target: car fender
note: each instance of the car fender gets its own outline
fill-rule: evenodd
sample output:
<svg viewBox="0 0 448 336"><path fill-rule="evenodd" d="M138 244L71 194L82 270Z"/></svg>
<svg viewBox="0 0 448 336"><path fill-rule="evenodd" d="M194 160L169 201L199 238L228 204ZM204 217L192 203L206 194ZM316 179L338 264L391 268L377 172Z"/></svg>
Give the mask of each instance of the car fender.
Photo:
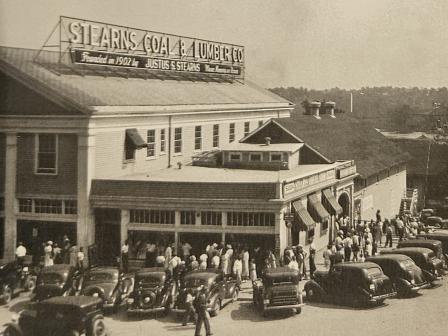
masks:
<svg viewBox="0 0 448 336"><path fill-rule="evenodd" d="M14 322L10 322L3 325L4 327L4 331L8 330L7 329L7 328L11 328L13 330L19 335L24 335L22 330L18 324Z"/></svg>
<svg viewBox="0 0 448 336"><path fill-rule="evenodd" d="M323 288L320 284L313 280L310 280L305 284L304 289L306 292L309 289L316 290L320 291L321 294L325 294L325 290Z"/></svg>
<svg viewBox="0 0 448 336"><path fill-rule="evenodd" d="M406 288L407 289L412 287L411 282L407 280L400 277L394 279L395 284L399 286L396 287Z"/></svg>

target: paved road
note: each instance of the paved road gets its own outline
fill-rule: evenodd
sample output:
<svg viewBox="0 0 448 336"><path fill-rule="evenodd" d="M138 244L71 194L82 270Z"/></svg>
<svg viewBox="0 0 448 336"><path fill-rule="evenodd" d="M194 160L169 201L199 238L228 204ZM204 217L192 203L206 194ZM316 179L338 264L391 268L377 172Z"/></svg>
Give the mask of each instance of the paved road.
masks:
<svg viewBox="0 0 448 336"><path fill-rule="evenodd" d="M254 312L251 302L251 288L245 288L241 294L238 302L229 305L223 309L218 317L212 318L212 330L215 335L275 336L286 335L321 336L332 335L355 336L366 335L370 336L429 335L434 336L441 335L448 335L448 277L444 278L440 287L423 290L417 297L405 299L388 299L384 306L367 309L356 309L326 304L307 304L300 315L294 315L287 313L278 313L267 318L263 318ZM138 318L128 319L125 313L120 313L106 318L106 323L113 336L120 335L129 335L136 336L145 335L194 336L193 324L183 328L174 317L140 319ZM0 324L10 321L11 312L21 310L28 300L24 296L13 300L9 306L0 307Z"/></svg>

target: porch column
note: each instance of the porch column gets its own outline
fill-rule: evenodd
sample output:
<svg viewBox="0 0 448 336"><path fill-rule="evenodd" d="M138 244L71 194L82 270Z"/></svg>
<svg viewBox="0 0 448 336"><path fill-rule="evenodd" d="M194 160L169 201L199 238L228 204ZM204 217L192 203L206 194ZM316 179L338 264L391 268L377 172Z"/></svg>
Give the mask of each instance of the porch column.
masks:
<svg viewBox="0 0 448 336"><path fill-rule="evenodd" d="M130 221L130 211L127 209L122 209L121 211L120 230L120 249L128 237L128 228Z"/></svg>
<svg viewBox="0 0 448 336"><path fill-rule="evenodd" d="M228 222L227 213L228 212L224 211L222 213L222 224L223 232L221 234L221 241L225 242L226 233L226 229Z"/></svg>
<svg viewBox="0 0 448 336"><path fill-rule="evenodd" d="M13 132L6 134L6 154L5 158L6 162L5 173L4 213L5 217L4 226L4 253L3 258L7 259L14 258L17 241L17 227L15 206L16 200L16 178L17 156L17 133Z"/></svg>
<svg viewBox="0 0 448 336"><path fill-rule="evenodd" d="M94 174L95 148L95 136L91 134L78 134L78 157L77 168L78 172L77 191L78 214L77 225L77 245L86 247L94 243L95 237L94 215L89 202L91 184Z"/></svg>

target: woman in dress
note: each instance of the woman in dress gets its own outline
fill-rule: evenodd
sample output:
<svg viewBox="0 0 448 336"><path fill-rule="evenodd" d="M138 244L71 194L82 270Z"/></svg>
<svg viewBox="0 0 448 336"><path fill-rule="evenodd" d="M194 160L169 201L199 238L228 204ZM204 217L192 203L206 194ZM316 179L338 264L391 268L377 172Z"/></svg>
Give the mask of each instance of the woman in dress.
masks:
<svg viewBox="0 0 448 336"><path fill-rule="evenodd" d="M48 241L44 249L44 266L51 266L54 264L53 261L53 254L52 241Z"/></svg>

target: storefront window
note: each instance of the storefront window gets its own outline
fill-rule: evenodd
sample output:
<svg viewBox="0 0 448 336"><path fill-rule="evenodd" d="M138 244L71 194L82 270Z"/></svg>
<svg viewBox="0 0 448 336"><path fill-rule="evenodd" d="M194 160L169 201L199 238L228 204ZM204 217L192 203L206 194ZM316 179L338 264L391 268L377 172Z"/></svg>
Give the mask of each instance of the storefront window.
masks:
<svg viewBox="0 0 448 336"><path fill-rule="evenodd" d="M24 213L31 213L32 211L32 199L19 199L19 212Z"/></svg>
<svg viewBox="0 0 448 336"><path fill-rule="evenodd" d="M201 211L201 224L204 225L222 225L222 213L220 212L207 211L203 211L202 213Z"/></svg>
<svg viewBox="0 0 448 336"><path fill-rule="evenodd" d="M174 224L175 218L175 210L157 210L132 209L130 212L130 223L139 223L144 224L142 223L157 224Z"/></svg>
<svg viewBox="0 0 448 336"><path fill-rule="evenodd" d="M196 214L195 216L195 211L182 211L180 212L181 220L181 224L184 225L193 225L197 222L195 220Z"/></svg>
<svg viewBox="0 0 448 336"><path fill-rule="evenodd" d="M63 201L59 200L37 199L35 201L34 199L35 207L35 213L60 214L62 214L62 202Z"/></svg>
<svg viewBox="0 0 448 336"><path fill-rule="evenodd" d="M268 213L260 212L262 213L240 212L228 212L227 217L228 225L237 226L275 226L275 213Z"/></svg>
<svg viewBox="0 0 448 336"><path fill-rule="evenodd" d="M77 214L77 201L75 200L65 200L64 203L64 213L67 214Z"/></svg>

